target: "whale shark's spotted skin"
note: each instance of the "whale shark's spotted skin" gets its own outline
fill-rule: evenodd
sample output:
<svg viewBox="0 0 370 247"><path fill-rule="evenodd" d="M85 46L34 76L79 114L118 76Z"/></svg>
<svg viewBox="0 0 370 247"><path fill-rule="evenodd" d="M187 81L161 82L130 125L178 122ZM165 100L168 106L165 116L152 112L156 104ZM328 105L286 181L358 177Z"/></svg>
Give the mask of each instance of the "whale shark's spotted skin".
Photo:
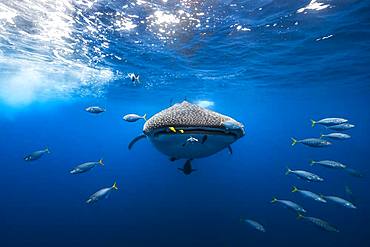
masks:
<svg viewBox="0 0 370 247"><path fill-rule="evenodd" d="M185 101L174 105L168 108L161 111L153 116L145 123L143 131L147 136L151 132L157 129L160 129L172 126L176 128L177 127L186 127L209 128L217 128L224 129L223 122L230 121L235 121L240 128L243 129L243 125L237 122L229 117L210 110L206 109L194 104Z"/></svg>

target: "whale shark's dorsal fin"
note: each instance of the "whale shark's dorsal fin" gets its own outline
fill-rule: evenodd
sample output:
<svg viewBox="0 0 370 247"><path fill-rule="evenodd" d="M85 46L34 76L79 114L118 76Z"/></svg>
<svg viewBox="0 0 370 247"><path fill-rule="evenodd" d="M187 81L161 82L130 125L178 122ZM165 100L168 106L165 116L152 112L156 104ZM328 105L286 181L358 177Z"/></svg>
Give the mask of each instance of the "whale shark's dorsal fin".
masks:
<svg viewBox="0 0 370 247"><path fill-rule="evenodd" d="M130 150L131 150L134 144L140 140L147 137L145 136L147 135L142 134L142 135L136 137L129 143L128 148Z"/></svg>

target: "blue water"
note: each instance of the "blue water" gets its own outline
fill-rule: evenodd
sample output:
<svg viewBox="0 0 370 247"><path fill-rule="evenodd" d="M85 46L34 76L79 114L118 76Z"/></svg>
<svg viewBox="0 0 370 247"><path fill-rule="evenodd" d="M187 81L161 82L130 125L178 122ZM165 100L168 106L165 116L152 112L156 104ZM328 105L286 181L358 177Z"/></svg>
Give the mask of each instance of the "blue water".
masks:
<svg viewBox="0 0 370 247"><path fill-rule="evenodd" d="M370 117L368 109L370 101L370 1L276 1L270 0L246 1L181 1L177 0L159 1L69 1L14 1L0 0L0 153L1 157L0 246L8 247L89 246L169 247L208 246L370 246L370 220L369 177ZM130 152L127 147L131 139L142 133L143 121L128 123L121 119L126 113L153 114L185 99L194 103L212 103L209 109L231 116L245 125L246 135L232 145L233 155L224 150L209 157L193 160L193 168L198 169L187 177L176 168L183 166L184 160L171 162L146 140L139 141ZM320 119L326 117L344 117L357 126L346 132L353 137L348 141L334 141L332 147L316 149L297 144L292 148L290 138L316 137L327 132L322 126L311 127L310 119ZM273 197L295 201L306 209L307 215L323 219L340 229L339 233L326 232L302 220L297 220L295 213L270 202ZM321 204L291 192L292 185L326 195L336 195L352 201L357 207L354 211L332 203ZM310 160L337 160L362 173L362 178L354 177L343 171L308 165ZM285 173L286 167L311 171L325 178L323 183L308 183ZM91 194L102 188L111 186L116 180L118 187L107 199L92 205L84 203ZM104 159L105 167L96 167L86 174L72 175L68 172L79 163ZM47 147L52 151L33 163L24 161L24 155ZM266 229L265 234L239 222L241 217L250 218L262 224ZM97 116L86 112L84 108L97 104L108 110ZM127 76L128 72L140 74L140 82L132 82ZM352 189L353 195L346 194L345 185Z"/></svg>

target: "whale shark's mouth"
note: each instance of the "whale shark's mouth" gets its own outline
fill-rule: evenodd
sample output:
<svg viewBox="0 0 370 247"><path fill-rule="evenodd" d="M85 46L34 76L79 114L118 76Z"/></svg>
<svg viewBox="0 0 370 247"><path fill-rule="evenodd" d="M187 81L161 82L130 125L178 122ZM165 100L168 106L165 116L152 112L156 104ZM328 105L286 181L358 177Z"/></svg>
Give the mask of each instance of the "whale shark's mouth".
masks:
<svg viewBox="0 0 370 247"><path fill-rule="evenodd" d="M241 130L231 130L229 131L224 129L214 128L210 128L190 127L174 127L178 130L183 130L184 132L183 134L179 131L174 132L169 130L168 128L163 128L155 130L154 130L149 134L148 135L150 136L157 137L160 135L180 135L185 134L189 135L193 134L194 135L215 135L234 136L236 140L237 139L244 135L244 131L240 129Z"/></svg>

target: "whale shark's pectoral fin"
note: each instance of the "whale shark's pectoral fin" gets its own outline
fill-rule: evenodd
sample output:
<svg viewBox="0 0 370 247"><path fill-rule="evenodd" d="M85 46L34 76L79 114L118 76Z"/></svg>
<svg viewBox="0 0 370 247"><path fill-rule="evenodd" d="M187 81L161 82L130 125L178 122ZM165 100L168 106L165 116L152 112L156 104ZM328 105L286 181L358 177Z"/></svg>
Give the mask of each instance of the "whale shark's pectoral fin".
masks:
<svg viewBox="0 0 370 247"><path fill-rule="evenodd" d="M231 145L229 145L227 146L229 154L232 155L233 153L233 151Z"/></svg>
<svg viewBox="0 0 370 247"><path fill-rule="evenodd" d="M208 137L208 135L205 135L202 137L201 144L203 144L207 141Z"/></svg>
<svg viewBox="0 0 370 247"><path fill-rule="evenodd" d="M129 143L128 148L130 150L131 150L134 144L140 140L146 138L146 134L145 136L144 134L136 137Z"/></svg>

